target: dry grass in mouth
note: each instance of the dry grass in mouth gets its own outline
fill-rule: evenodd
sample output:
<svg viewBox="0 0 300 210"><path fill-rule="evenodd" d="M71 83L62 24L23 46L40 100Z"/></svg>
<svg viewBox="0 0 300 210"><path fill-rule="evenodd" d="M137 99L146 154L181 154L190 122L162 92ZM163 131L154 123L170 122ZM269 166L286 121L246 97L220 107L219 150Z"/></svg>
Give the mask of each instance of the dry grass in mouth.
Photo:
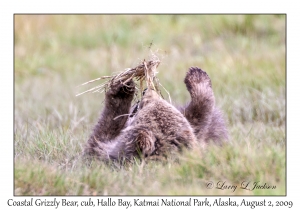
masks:
<svg viewBox="0 0 300 210"><path fill-rule="evenodd" d="M92 92L105 92L111 88L111 87L121 83L126 87L126 83L133 79L134 79L140 83L138 88L136 84L135 87L139 90L141 95L142 95L143 87L143 82L146 81L147 88L149 88L153 89L161 95L160 93L159 86L161 86L165 89L160 83L156 75L158 73L157 68L159 65L161 61L160 60L156 55L152 53L149 60L147 61L144 59L139 65L134 68L128 68L126 69L122 72L118 74L110 76L103 76L96 79L91 80L80 85L80 86L84 85L100 80L106 80L105 82L97 86L76 95L77 96L79 96L85 93Z"/></svg>

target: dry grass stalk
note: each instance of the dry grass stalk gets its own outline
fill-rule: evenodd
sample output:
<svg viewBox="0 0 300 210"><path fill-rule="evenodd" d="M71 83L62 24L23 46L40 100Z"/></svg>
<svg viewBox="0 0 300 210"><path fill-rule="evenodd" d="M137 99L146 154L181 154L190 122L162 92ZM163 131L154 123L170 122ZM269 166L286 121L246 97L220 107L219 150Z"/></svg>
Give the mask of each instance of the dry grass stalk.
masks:
<svg viewBox="0 0 300 210"><path fill-rule="evenodd" d="M159 85L161 85L156 77L157 71L157 67L159 66L160 62L159 58L155 55L153 53L149 61L143 60L137 67L133 68L128 68L126 69L122 72L118 74L110 76L103 76L93 80L91 80L80 85L80 86L85 85L99 80L106 79L110 79L105 82L100 85L99 85L81 93L80 93L75 96L79 96L85 93L90 92L101 92L109 90L111 87L117 85L121 83L126 86L126 83L133 79L140 81L140 87L139 89L142 93L143 89L143 81L146 81L147 87L147 88L151 88L158 92L159 92Z"/></svg>

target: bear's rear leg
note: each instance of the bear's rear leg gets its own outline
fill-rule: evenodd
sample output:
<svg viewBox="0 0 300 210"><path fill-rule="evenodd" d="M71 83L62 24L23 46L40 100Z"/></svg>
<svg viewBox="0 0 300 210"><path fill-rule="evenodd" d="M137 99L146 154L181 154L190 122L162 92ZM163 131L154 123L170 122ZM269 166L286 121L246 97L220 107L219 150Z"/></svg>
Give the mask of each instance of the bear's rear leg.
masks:
<svg viewBox="0 0 300 210"><path fill-rule="evenodd" d="M187 107L181 110L194 129L194 131L199 140L204 140L208 132L212 117L212 113L214 109L215 100L210 79L206 72L202 70L197 67L191 67L187 73L184 81L189 92L191 96L191 100Z"/></svg>

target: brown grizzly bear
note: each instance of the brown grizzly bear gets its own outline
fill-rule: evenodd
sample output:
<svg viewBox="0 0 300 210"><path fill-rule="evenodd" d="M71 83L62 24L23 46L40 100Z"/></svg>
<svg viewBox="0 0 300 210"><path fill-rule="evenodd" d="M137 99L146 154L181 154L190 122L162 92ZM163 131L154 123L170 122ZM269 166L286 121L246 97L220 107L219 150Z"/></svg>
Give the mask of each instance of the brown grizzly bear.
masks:
<svg viewBox="0 0 300 210"><path fill-rule="evenodd" d="M183 148L191 148L198 144L208 143L211 140L218 143L228 139L227 130L221 113L215 106L215 100L210 79L207 73L196 67L191 67L187 73L184 81L191 96L191 102L186 106L178 109L163 99L153 90L147 89L144 94L138 108L131 108L131 104L135 90L134 83L132 80L125 85L120 84L112 88L106 93L104 110L103 110L96 126L86 145L84 154L90 156L95 156L104 161L113 160L129 160L135 157L141 158L159 159L175 151L179 151Z"/></svg>

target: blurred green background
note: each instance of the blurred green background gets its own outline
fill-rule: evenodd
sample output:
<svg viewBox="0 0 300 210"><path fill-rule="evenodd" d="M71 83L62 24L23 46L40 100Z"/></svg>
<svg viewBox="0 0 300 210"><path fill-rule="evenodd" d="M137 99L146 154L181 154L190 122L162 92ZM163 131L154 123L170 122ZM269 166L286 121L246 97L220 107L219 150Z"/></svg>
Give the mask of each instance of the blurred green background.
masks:
<svg viewBox="0 0 300 210"><path fill-rule="evenodd" d="M235 192L239 194L285 194L285 130L286 114L285 110L286 86L286 15L14 15L14 30L15 52L14 61L15 87L15 194L207 194L223 194L229 193L215 189L208 192L201 184L207 179L224 179L231 183L238 183L246 178L253 180L260 179L278 186L275 191ZM88 93L75 98L76 94L96 85L76 87L84 82L131 67L135 67L141 60L147 59L150 54L149 45L152 43L151 50L159 55L161 62L158 76L161 82L170 93L174 105L185 104L190 100L183 82L186 72L190 66L197 66L206 71L211 78L217 104L222 110L227 121L231 142L223 148L211 146L201 158L198 154L186 154L192 161L184 161L180 164L171 164L169 169L157 163L144 166L136 165L137 169L132 171L114 172L98 163L92 168L79 163L82 148L90 133L103 106L104 94ZM146 192L143 186L133 181L126 185L126 180L135 180L134 176L151 186L156 183L152 190ZM111 177L115 177L114 183L109 185ZM56 171L51 177L48 171ZM182 187L182 180L186 180L186 184ZM39 178L32 179L33 174Z"/></svg>

